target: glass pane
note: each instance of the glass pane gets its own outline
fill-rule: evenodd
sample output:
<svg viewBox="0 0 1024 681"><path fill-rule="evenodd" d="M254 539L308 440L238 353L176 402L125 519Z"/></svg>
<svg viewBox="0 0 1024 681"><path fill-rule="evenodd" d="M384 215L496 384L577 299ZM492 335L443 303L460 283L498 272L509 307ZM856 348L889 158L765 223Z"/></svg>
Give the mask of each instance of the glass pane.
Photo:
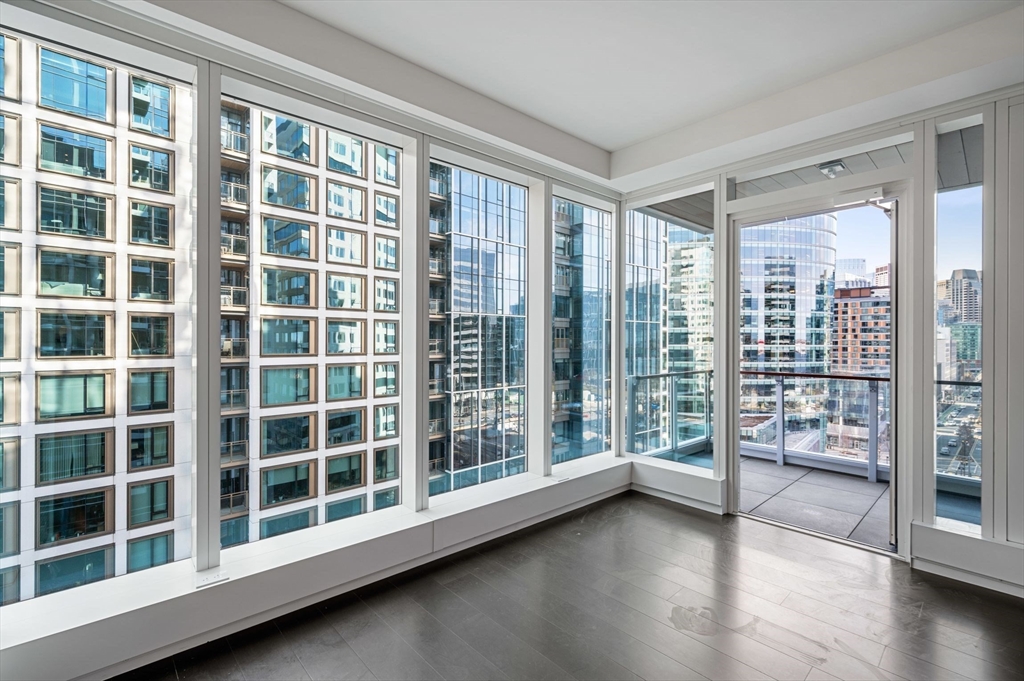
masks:
<svg viewBox="0 0 1024 681"><path fill-rule="evenodd" d="M270 305L307 306L312 304L311 294L313 273L299 270L288 270L264 268L263 273L263 303Z"/></svg>
<svg viewBox="0 0 1024 681"><path fill-rule="evenodd" d="M936 325L935 352L935 521L940 526L976 533L981 532L982 428L982 394L983 280L982 273L984 230L983 125L978 125L938 135L935 255L935 303Z"/></svg>
<svg viewBox="0 0 1024 681"><path fill-rule="evenodd" d="M327 491L331 492L359 486L363 484L362 453L346 456L327 459Z"/></svg>
<svg viewBox="0 0 1024 681"><path fill-rule="evenodd" d="M46 483L69 480L82 477L103 475L113 473L109 468L108 448L113 446L111 430L87 433L76 433L65 435L40 437L37 442L38 452L38 483Z"/></svg>
<svg viewBox="0 0 1024 681"><path fill-rule="evenodd" d="M107 166L107 152L108 142L106 138L74 132L43 124L40 128L40 169L99 179L108 179Z"/></svg>
<svg viewBox="0 0 1024 681"><path fill-rule="evenodd" d="M130 144L131 168L130 185L160 191L170 191L171 185L171 155L166 152Z"/></svg>
<svg viewBox="0 0 1024 681"><path fill-rule="evenodd" d="M131 77L132 91L132 117L131 128L166 137L170 137L171 129L171 89L167 86L147 81L136 77Z"/></svg>
<svg viewBox="0 0 1024 681"><path fill-rule="evenodd" d="M309 509L284 514L261 520L260 525L260 538L264 539L309 527L316 524L316 506Z"/></svg>
<svg viewBox="0 0 1024 681"><path fill-rule="evenodd" d="M361 266L365 265L365 234L358 232L335 228L328 228L327 255L327 261L351 265Z"/></svg>
<svg viewBox="0 0 1024 681"><path fill-rule="evenodd" d="M304 162L311 162L311 152L310 141L311 137L310 124L276 115L263 114L263 151Z"/></svg>
<svg viewBox="0 0 1024 681"><path fill-rule="evenodd" d="M267 469L261 470L262 504L265 506L284 503L308 497L311 493L310 482L310 464L306 463L282 468Z"/></svg>
<svg viewBox="0 0 1024 681"><path fill-rule="evenodd" d="M107 82L108 70L96 64L46 49L40 49L40 105L85 117L103 121L107 120Z"/></svg>
<svg viewBox="0 0 1024 681"><path fill-rule="evenodd" d="M67 376L49 375L38 375L39 392L38 397L39 419L49 419L72 418L93 415L103 415L106 411L106 382L109 374L84 374Z"/></svg>
<svg viewBox="0 0 1024 681"><path fill-rule="evenodd" d="M107 280L109 257L101 255L92 255L44 250L40 250L40 272L39 291L41 296L90 297L103 298L108 297Z"/></svg>
<svg viewBox="0 0 1024 681"><path fill-rule="evenodd" d="M136 540L128 543L128 573L168 563L173 557L173 534L166 534L155 537Z"/></svg>
<svg viewBox="0 0 1024 681"><path fill-rule="evenodd" d="M135 356L169 356L171 351L170 342L170 332L171 318L166 316L157 317L131 316L130 321L130 355Z"/></svg>
<svg viewBox="0 0 1024 681"><path fill-rule="evenodd" d="M327 147L328 151L327 169L361 177L364 173L363 148L363 141L341 133L329 131Z"/></svg>
<svg viewBox="0 0 1024 681"><path fill-rule="evenodd" d="M171 426L165 425L152 427L134 428L129 431L129 446L130 466L132 470L164 466L169 465L171 461L170 437Z"/></svg>
<svg viewBox="0 0 1024 681"><path fill-rule="evenodd" d="M328 308L343 308L361 310L365 309L365 294L364 290L365 278L360 276L354 276L327 274L327 291L328 297L327 304Z"/></svg>
<svg viewBox="0 0 1024 681"><path fill-rule="evenodd" d="M107 215L108 200L104 197L45 187L39 187L40 201L39 229L44 232L106 239L108 232Z"/></svg>
<svg viewBox="0 0 1024 681"><path fill-rule="evenodd" d="M108 494L102 490L75 495L42 499L37 502L39 527L37 542L41 546L83 538L91 535L107 533L112 531L111 523L107 523L108 505Z"/></svg>
<svg viewBox="0 0 1024 681"><path fill-rule="evenodd" d="M262 318L261 323L261 351L262 355L307 354L311 352L312 335L311 330L312 320L298 319Z"/></svg>
<svg viewBox="0 0 1024 681"><path fill-rule="evenodd" d="M316 182L315 178L265 166L262 169L262 199L265 203L283 206L306 211L314 210L312 193Z"/></svg>
<svg viewBox="0 0 1024 681"><path fill-rule="evenodd" d="M268 254L308 259L312 258L311 241L313 230L313 225L306 223L266 217L263 220L263 252Z"/></svg>
<svg viewBox="0 0 1024 681"><path fill-rule="evenodd" d="M363 418L365 413L363 409L354 409L350 410L327 412L327 446L337 446L365 441Z"/></svg>
<svg viewBox="0 0 1024 681"><path fill-rule="evenodd" d="M552 463L558 463L605 451L611 447L611 402L610 398L611 338L611 213L556 198L553 202L555 242L552 301L554 316L552 362L560 368L553 385L552 444Z"/></svg>
<svg viewBox="0 0 1024 681"><path fill-rule="evenodd" d="M364 396L364 373L365 365L342 365L328 366L326 370L327 392L327 400L333 400L359 399Z"/></svg>
<svg viewBox="0 0 1024 681"><path fill-rule="evenodd" d="M353 320L327 321L327 354L360 354L364 353L363 344L365 333L364 322Z"/></svg>
<svg viewBox="0 0 1024 681"><path fill-rule="evenodd" d="M360 496L327 504L326 507L326 521L330 522L361 514L365 512L365 496Z"/></svg>
<svg viewBox="0 0 1024 681"><path fill-rule="evenodd" d="M130 238L133 243L161 246L169 246L171 242L171 210L167 207L134 201L130 203L131 221L131 229Z"/></svg>
<svg viewBox="0 0 1024 681"><path fill-rule="evenodd" d="M112 546L74 555L36 563L36 597L112 577L114 573L113 558L114 550Z"/></svg>
<svg viewBox="0 0 1024 681"><path fill-rule="evenodd" d="M262 369L262 376L261 381L263 388L262 402L266 406L309 402L314 397L311 392L311 368L288 368Z"/></svg>
<svg viewBox="0 0 1024 681"><path fill-rule="evenodd" d="M298 416L282 417L262 420L261 444L262 444L261 456L271 456L309 450L311 447L313 431L311 427L312 418L309 414Z"/></svg>
<svg viewBox="0 0 1024 681"><path fill-rule="evenodd" d="M39 317L39 327L38 352L41 357L84 357L108 355L108 316L96 314L78 314L62 312L40 312Z"/></svg>
<svg viewBox="0 0 1024 681"><path fill-rule="evenodd" d="M365 191L359 188L328 181L327 186L327 215L360 222L364 221Z"/></svg>
<svg viewBox="0 0 1024 681"><path fill-rule="evenodd" d="M149 300L168 301L172 300L172 264L167 262L136 259L132 258L130 266L130 298L134 300Z"/></svg>

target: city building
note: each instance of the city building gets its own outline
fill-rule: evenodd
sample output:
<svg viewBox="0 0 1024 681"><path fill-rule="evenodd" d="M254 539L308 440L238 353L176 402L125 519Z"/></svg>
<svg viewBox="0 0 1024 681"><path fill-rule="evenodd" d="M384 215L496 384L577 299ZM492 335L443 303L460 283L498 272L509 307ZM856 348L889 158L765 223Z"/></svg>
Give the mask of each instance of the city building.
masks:
<svg viewBox="0 0 1024 681"><path fill-rule="evenodd" d="M951 339L955 343L956 351L955 356L958 361L975 369L980 369L981 357L981 335L982 325L978 322L956 322L948 326Z"/></svg>
<svg viewBox="0 0 1024 681"><path fill-rule="evenodd" d="M838 258L835 265L837 281L847 275L851 278L856 279L866 279L868 276L866 260L862 258Z"/></svg>
<svg viewBox="0 0 1024 681"><path fill-rule="evenodd" d="M890 287L890 264L886 264L875 268L873 282L874 287Z"/></svg>
<svg viewBox="0 0 1024 681"><path fill-rule="evenodd" d="M832 335L831 372L839 374L851 374L888 375L891 362L891 306L888 288L858 288L836 289L832 305Z"/></svg>
<svg viewBox="0 0 1024 681"><path fill-rule="evenodd" d="M981 322L982 282L981 273L975 270L967 269L958 269L953 271L952 276L948 279L938 281L936 287L936 299L949 301L955 315L955 321L966 322Z"/></svg>

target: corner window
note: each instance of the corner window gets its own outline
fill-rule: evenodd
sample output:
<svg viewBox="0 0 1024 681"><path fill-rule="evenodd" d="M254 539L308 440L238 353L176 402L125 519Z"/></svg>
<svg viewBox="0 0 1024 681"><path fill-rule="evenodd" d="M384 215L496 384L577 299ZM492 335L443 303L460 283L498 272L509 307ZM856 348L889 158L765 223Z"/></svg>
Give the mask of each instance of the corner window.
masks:
<svg viewBox="0 0 1024 681"><path fill-rule="evenodd" d="M171 87L148 81L132 75L131 80L132 95L131 104L132 117L130 127L134 129L164 137L171 137Z"/></svg>

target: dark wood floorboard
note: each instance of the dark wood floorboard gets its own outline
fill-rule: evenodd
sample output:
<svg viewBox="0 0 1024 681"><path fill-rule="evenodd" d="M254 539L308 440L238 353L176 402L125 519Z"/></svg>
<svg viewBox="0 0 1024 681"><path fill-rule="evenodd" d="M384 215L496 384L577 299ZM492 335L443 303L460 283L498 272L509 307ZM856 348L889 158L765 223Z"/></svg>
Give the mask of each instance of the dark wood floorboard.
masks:
<svg viewBox="0 0 1024 681"><path fill-rule="evenodd" d="M831 681L837 679L1024 681L1024 603L1019 600L911 570L899 560L742 517L719 517L629 492L515 534L135 670L120 679L186 680L399 679L590 679Z"/></svg>

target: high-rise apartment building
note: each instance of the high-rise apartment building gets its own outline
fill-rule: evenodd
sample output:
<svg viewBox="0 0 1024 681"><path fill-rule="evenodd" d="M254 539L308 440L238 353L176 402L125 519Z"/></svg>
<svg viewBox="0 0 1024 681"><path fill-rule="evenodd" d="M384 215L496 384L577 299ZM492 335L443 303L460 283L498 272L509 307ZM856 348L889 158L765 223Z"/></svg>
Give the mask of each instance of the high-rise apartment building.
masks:
<svg viewBox="0 0 1024 681"><path fill-rule="evenodd" d="M191 142L193 133L191 86L26 36L4 35L0 153L0 300L3 339L0 372L0 603L26 599L188 557L191 552L192 275L189 254L193 239Z"/></svg>
<svg viewBox="0 0 1024 681"><path fill-rule="evenodd" d="M886 264L875 268L873 280L873 285L876 287L890 287L890 264Z"/></svg>
<svg viewBox="0 0 1024 681"><path fill-rule="evenodd" d="M837 258L835 266L836 276L838 280L841 275L850 275L855 278L860 279L866 279L868 275L866 260L862 258Z"/></svg>
<svg viewBox="0 0 1024 681"><path fill-rule="evenodd" d="M399 180L401 150L272 111L225 99L221 113L221 545L227 547L399 504L398 376L399 372Z"/></svg>
<svg viewBox="0 0 1024 681"><path fill-rule="evenodd" d="M832 306L832 338L831 371L838 374L888 375L891 358L891 306L888 288L853 288L836 290Z"/></svg>
<svg viewBox="0 0 1024 681"><path fill-rule="evenodd" d="M981 346L982 325L977 322L957 322L949 325L950 338L954 341L956 350L955 356L958 361L974 370L980 370L982 357Z"/></svg>
<svg viewBox="0 0 1024 681"><path fill-rule="evenodd" d="M524 472L526 468L526 188L432 161L430 183L429 384L430 494L437 494Z"/></svg>
<svg viewBox="0 0 1024 681"><path fill-rule="evenodd" d="M980 272L970 269L957 269L952 272L952 276L948 279L937 281L936 296L937 300L949 300L955 315L955 321L981 323L982 278Z"/></svg>

